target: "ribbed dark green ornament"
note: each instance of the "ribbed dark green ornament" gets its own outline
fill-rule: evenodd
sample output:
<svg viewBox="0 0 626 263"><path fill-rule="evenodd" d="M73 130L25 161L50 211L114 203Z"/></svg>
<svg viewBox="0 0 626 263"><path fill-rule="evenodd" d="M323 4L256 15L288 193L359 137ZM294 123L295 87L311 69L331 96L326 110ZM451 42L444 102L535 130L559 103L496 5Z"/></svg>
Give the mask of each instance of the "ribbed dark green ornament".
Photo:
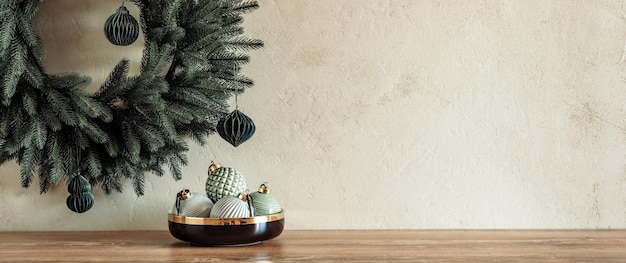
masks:
<svg viewBox="0 0 626 263"><path fill-rule="evenodd" d="M236 147L242 143L246 141L252 137L255 131L255 125L253 121L247 116L238 110L237 109L227 115L219 121L216 128L220 136L231 144Z"/></svg>
<svg viewBox="0 0 626 263"><path fill-rule="evenodd" d="M104 28L104 32L106 37L112 44L122 46L126 46L131 44L138 38L139 30L140 30L139 25L136 19L130 14L126 7L122 5L117 11L117 12L108 18L105 23Z"/></svg>
<svg viewBox="0 0 626 263"><path fill-rule="evenodd" d="M77 213L83 213L89 210L93 205L95 200L93 195L89 192L83 192L85 193L72 194L66 199L66 203L69 209Z"/></svg>
<svg viewBox="0 0 626 263"><path fill-rule="evenodd" d="M88 180L81 175L76 175L71 180L68 185L68 191L70 194L66 200L67 207L71 210L77 213L82 213L87 211L94 205L95 199L91 192L90 192L92 188Z"/></svg>
<svg viewBox="0 0 626 263"><path fill-rule="evenodd" d="M68 185L68 191L70 194L74 194L86 192L90 192L92 188L90 183L89 183L87 179L80 175L73 177L72 179Z"/></svg>

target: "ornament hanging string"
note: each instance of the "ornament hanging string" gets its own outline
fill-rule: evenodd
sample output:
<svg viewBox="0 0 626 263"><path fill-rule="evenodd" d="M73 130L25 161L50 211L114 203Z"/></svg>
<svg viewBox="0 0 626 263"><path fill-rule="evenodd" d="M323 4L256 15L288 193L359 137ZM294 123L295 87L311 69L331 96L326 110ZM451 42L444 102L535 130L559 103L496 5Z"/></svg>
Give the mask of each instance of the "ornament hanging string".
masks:
<svg viewBox="0 0 626 263"><path fill-rule="evenodd" d="M235 94L235 109L238 110L238 75L238 70L239 72L237 65L235 64L233 72L234 72L235 90L234 88Z"/></svg>

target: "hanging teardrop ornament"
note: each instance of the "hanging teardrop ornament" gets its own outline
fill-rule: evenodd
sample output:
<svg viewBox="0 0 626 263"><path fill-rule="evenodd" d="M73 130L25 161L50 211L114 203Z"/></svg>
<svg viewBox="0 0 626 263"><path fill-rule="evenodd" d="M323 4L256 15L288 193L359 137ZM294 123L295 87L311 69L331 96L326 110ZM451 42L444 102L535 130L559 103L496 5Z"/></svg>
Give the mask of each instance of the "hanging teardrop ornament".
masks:
<svg viewBox="0 0 626 263"><path fill-rule="evenodd" d="M231 144L236 147L251 138L255 132L255 125L253 121L246 115L241 112L236 108L234 111L228 114L218 122L217 127L216 127L219 134L222 138Z"/></svg>
<svg viewBox="0 0 626 263"><path fill-rule="evenodd" d="M140 28L138 23L136 19L132 16L128 10L124 5L124 1L122 1L122 6L119 7L116 13L110 16L106 21L104 26L104 30L105 36L112 44L120 46L127 46L133 43L138 37Z"/></svg>
<svg viewBox="0 0 626 263"><path fill-rule="evenodd" d="M238 110L238 93L234 92L235 100L235 110L226 115L218 121L216 129L221 137L235 147L251 138L255 132L255 125L252 119ZM238 82L238 70L235 65L233 72L233 78L236 86Z"/></svg>

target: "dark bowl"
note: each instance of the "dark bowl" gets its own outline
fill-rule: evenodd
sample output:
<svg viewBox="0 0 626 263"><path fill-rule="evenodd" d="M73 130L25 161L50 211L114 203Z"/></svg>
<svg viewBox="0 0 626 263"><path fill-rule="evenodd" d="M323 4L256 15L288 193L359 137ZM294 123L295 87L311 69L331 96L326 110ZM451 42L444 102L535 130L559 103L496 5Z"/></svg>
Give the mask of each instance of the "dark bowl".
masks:
<svg viewBox="0 0 626 263"><path fill-rule="evenodd" d="M178 216L168 213L168 222L171 235L180 240L189 242L195 245L214 246L252 244L278 237L282 233L284 226L284 210L279 213L265 216L259 216L244 218L212 218L190 217Z"/></svg>

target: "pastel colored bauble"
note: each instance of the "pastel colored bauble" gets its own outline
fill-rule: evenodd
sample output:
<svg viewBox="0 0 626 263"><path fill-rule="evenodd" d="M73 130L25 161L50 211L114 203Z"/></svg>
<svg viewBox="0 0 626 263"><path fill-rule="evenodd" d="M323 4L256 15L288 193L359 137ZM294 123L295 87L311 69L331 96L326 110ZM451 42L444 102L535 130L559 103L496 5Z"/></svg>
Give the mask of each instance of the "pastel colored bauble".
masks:
<svg viewBox="0 0 626 263"><path fill-rule="evenodd" d="M269 189L269 185L266 181L266 183L261 184L257 192L252 193L249 195L251 200L252 200L252 204L255 210L255 216L260 216L269 215L281 212L282 209L277 199L271 194L271 190Z"/></svg>
<svg viewBox="0 0 626 263"><path fill-rule="evenodd" d="M282 209L277 199L273 195L259 192L255 192L250 194L252 201L253 206L255 210L255 216L260 216L273 214L278 213L282 211Z"/></svg>
<svg viewBox="0 0 626 263"><path fill-rule="evenodd" d="M253 208L249 206L248 202L234 196L226 196L216 202L213 207L210 213L210 218L237 218L252 217L254 214Z"/></svg>
<svg viewBox="0 0 626 263"><path fill-rule="evenodd" d="M209 170L209 175L206 182L206 188L205 188L207 196L214 202L216 202L226 196L236 196L243 192L245 192L247 188L245 179L239 171L233 168L227 167L222 167L218 164L212 164Z"/></svg>
<svg viewBox="0 0 626 263"><path fill-rule="evenodd" d="M209 217L212 208L214 204L207 196L201 193L194 192L187 195L186 200L179 200L180 204L180 211L178 211L175 203L171 213L179 216L192 217Z"/></svg>

